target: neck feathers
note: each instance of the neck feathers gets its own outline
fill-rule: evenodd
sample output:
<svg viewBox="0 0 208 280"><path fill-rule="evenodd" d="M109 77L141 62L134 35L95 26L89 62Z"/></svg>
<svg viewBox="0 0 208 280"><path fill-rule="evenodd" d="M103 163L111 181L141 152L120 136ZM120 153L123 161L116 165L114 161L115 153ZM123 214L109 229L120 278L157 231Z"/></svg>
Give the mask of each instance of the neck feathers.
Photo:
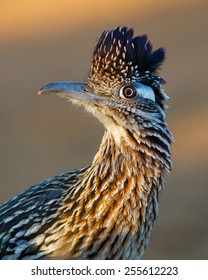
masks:
<svg viewBox="0 0 208 280"><path fill-rule="evenodd" d="M160 141L165 144L161 135L157 136L156 132L153 128L146 131L145 134L139 134L128 130L113 132L111 130L106 130L99 150L95 157L91 166L82 173L81 186L78 182L76 187L68 198L65 205L66 209L72 209L74 204L78 206L74 212L76 224L79 228L79 232L85 232L85 236L79 237L88 242L82 246L89 246L90 249L84 251L83 255L79 255L79 251L76 252L80 258L86 258L90 259L99 257L101 259L137 259L141 257L148 242L149 238L158 210L158 204L159 192L163 187L164 175L167 165L159 148L153 147L152 141L148 137L156 137L159 145ZM91 216L84 215L90 211ZM73 233L73 224L70 233ZM81 205L80 201L85 201Z"/></svg>
<svg viewBox="0 0 208 280"><path fill-rule="evenodd" d="M136 131L125 129L119 126L113 125L108 127L105 133L99 150L94 159L92 166L96 166L96 168L101 169L100 176L105 176L103 172L103 165L105 169L114 170L118 174L122 173L123 169L128 169L128 174L132 175L132 173L137 174L144 172L144 169L148 169L146 173L152 172L153 173L164 173L165 170L168 174L171 169L171 161L170 146L172 141L172 137L166 126L162 124L158 124L154 127L147 124L143 124L144 128Z"/></svg>

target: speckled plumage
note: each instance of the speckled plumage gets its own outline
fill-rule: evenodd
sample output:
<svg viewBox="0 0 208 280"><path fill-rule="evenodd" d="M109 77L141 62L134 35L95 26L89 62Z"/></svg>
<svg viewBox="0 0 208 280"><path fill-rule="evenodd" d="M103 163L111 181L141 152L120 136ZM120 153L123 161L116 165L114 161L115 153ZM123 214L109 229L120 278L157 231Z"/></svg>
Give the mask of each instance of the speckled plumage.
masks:
<svg viewBox="0 0 208 280"><path fill-rule="evenodd" d="M133 37L133 29L119 27L111 31L104 31L95 47L92 60L92 65L87 82L76 86L66 83L45 85L39 93L51 93L68 99L77 104L82 105L104 124L105 132L100 148L91 165L85 168L64 173L36 185L23 192L0 207L0 259L140 259L146 247L158 212L159 198L159 193L163 189L165 173L169 173L171 168L170 146L172 138L165 121L165 102L167 97L160 85L165 81L156 73L164 59L164 49L152 50L152 46L145 35Z"/></svg>

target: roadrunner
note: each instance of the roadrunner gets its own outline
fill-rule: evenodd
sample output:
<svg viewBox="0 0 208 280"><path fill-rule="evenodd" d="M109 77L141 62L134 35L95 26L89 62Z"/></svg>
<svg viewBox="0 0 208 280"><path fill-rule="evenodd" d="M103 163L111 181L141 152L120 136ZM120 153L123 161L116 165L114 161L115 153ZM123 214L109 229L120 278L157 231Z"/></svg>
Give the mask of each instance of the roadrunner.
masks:
<svg viewBox="0 0 208 280"><path fill-rule="evenodd" d="M0 259L140 259L148 243L158 210L160 192L163 188L165 174L171 171L171 161L170 148L172 137L167 127L165 116L167 96L161 86L165 80L157 72L164 60L165 54L163 47L153 51L152 46L146 35L133 37L133 30L125 27L119 27L113 30L105 30L100 37L93 52L91 70L85 83L59 82L47 84L40 89L39 94L51 94L65 99L82 106L96 117L105 126L105 132L99 150L95 156L91 165L85 168L64 173L33 186L0 206Z"/></svg>

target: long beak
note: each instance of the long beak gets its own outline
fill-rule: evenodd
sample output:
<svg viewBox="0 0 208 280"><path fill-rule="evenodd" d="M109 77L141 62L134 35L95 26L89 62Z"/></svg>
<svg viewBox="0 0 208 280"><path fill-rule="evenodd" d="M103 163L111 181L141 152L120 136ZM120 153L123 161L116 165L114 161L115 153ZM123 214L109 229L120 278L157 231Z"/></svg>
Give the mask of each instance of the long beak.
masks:
<svg viewBox="0 0 208 280"><path fill-rule="evenodd" d="M84 89L86 85L85 83L65 82L53 82L55 83L50 83L45 85L39 90L38 94L40 95L45 94L49 94L53 95L69 100L77 100L86 102L91 103L99 103L100 99L102 99L102 98L84 90Z"/></svg>

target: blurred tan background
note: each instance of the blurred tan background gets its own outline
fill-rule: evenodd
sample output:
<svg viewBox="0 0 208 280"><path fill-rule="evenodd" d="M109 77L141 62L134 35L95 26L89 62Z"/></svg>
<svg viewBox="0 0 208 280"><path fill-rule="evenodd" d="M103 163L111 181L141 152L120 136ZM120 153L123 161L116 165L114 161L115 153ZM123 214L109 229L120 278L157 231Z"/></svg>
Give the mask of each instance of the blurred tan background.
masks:
<svg viewBox="0 0 208 280"><path fill-rule="evenodd" d="M169 126L175 137L175 142L172 149L173 159L173 171L166 183L166 188L161 197L160 213L148 248L144 259L208 259L208 168L208 139L207 122L208 118L207 103L208 80L207 75L208 27L207 13L208 9L207 1L177 0L173 1L165 0L127 0L84 1L56 0L7 1L1 0L0 33L0 174L1 181L0 192L0 203L23 191L25 188L64 171L85 166L90 163L99 146L104 128L92 117L79 108L75 108L63 100L49 96L37 96L38 89L45 83L64 80L82 81L86 78L90 65L94 44L104 28L113 28L119 25L126 25L135 29L135 34L148 34L155 48L163 46L167 49L167 59L162 72L167 81L165 88L170 97L169 108L167 115Z"/></svg>

